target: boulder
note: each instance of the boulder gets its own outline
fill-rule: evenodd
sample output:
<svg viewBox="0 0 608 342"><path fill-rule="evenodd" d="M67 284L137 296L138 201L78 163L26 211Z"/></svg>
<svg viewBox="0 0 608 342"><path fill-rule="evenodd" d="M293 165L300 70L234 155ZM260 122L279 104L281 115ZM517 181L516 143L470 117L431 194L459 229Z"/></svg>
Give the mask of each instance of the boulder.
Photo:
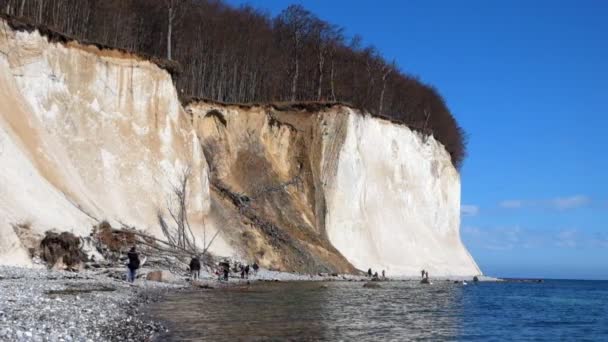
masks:
<svg viewBox="0 0 608 342"><path fill-rule="evenodd" d="M67 232L58 233L51 231L47 231L45 236L40 243L41 257L47 264L51 268L59 270L67 269L68 270L77 270L81 268L83 262L87 261L87 257L82 249L81 238L74 235L74 234Z"/></svg>
<svg viewBox="0 0 608 342"><path fill-rule="evenodd" d="M364 288L381 288L380 284L379 284L375 282L368 282L363 285Z"/></svg>
<svg viewBox="0 0 608 342"><path fill-rule="evenodd" d="M146 280L160 282L168 283L177 282L177 277L170 272L165 270L156 270L158 271L153 271L148 273L146 276Z"/></svg>

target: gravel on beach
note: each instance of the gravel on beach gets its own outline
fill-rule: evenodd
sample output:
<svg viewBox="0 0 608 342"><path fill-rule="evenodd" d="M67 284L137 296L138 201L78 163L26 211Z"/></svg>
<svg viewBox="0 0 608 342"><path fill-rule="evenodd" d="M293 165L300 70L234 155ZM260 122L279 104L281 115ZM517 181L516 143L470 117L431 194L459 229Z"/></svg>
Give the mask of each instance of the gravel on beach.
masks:
<svg viewBox="0 0 608 342"><path fill-rule="evenodd" d="M151 341L164 327L160 324L145 318L143 311L146 304L160 299L169 291L175 291L192 286L228 287L242 284L244 280L232 278L230 282L218 282L215 275L202 271L202 279L193 283L188 283L184 277L176 277L174 283L147 281L142 277L133 284L103 274L104 270L97 272L86 271L78 273L70 272L52 271L45 268L21 268L0 266L0 341ZM322 280L326 277L285 273L261 269L257 274L250 277L251 281L283 281Z"/></svg>
<svg viewBox="0 0 608 342"><path fill-rule="evenodd" d="M9 267L0 267L0 341L149 341L162 327L157 323L145 320L140 313L141 306L160 297L166 290L175 289L175 285L138 280L135 285L89 272L74 273Z"/></svg>

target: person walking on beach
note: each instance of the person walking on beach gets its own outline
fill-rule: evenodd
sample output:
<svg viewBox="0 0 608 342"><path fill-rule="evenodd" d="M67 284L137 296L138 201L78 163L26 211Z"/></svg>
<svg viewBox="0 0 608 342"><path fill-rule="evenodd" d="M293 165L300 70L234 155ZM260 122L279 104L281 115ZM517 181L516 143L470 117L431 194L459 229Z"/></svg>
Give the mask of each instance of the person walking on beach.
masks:
<svg viewBox="0 0 608 342"><path fill-rule="evenodd" d="M241 279L244 279L245 277L245 267L242 265L240 265L241 275Z"/></svg>
<svg viewBox="0 0 608 342"><path fill-rule="evenodd" d="M385 270L382 270L382 279L386 279Z"/></svg>
<svg viewBox="0 0 608 342"><path fill-rule="evenodd" d="M223 272L224 280L227 281L228 281L229 277L229 266L227 263L224 267Z"/></svg>
<svg viewBox="0 0 608 342"><path fill-rule="evenodd" d="M139 269L140 265L139 255L136 251L135 247L133 246L130 250L127 255L129 262L127 265L128 270L127 277L127 281L131 283L135 281L137 269Z"/></svg>
<svg viewBox="0 0 608 342"><path fill-rule="evenodd" d="M245 267L245 276L247 280L249 276L250 267L248 264Z"/></svg>
<svg viewBox="0 0 608 342"><path fill-rule="evenodd" d="M370 267L368 270L368 277L372 277L372 270Z"/></svg>
<svg viewBox="0 0 608 342"><path fill-rule="evenodd" d="M198 256L193 256L190 262L190 270L192 279L198 279L200 278L200 274L201 264L199 259Z"/></svg>
<svg viewBox="0 0 608 342"><path fill-rule="evenodd" d="M255 274L257 274L259 267L259 265L258 264L254 262L253 267L253 271L254 269Z"/></svg>

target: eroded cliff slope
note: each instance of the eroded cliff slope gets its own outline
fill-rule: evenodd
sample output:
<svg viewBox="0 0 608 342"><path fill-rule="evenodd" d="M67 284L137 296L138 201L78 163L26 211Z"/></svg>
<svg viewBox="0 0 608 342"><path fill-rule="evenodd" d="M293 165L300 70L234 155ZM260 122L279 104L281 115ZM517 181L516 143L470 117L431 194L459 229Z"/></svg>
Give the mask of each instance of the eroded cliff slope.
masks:
<svg viewBox="0 0 608 342"><path fill-rule="evenodd" d="M371 267L394 275L415 276L423 267L435 275L475 275L481 273L459 238L460 178L443 146L432 138L419 135L406 127L372 117L344 105L327 104L239 106L195 101L182 108L169 72L142 58L120 51L97 48L71 41L53 42L36 32L19 31L0 21L0 263L26 265L30 262L21 226L31 227L27 233L40 236L50 228L88 236L92 226L102 220L133 226L162 238L156 214L166 212L172 187L186 167L192 173L188 195L190 221L199 244L220 231L210 250L215 254L258 263L268 268L305 272L354 272Z"/></svg>

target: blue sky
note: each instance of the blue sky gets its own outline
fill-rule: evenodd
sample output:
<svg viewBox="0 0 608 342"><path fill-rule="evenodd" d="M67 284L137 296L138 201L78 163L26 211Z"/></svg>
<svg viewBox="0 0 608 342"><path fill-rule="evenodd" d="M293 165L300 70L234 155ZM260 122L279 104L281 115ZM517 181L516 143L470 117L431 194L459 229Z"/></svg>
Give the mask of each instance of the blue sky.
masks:
<svg viewBox="0 0 608 342"><path fill-rule="evenodd" d="M608 143L605 136L608 125L608 1L599 0L569 1L487 1L317 0L290 1L286 0L229 0L236 5L247 3L276 14L291 3L299 3L323 19L344 27L349 35L360 34L366 43L375 45L388 60L395 59L402 69L437 87L457 119L469 134L469 155L462 170L462 189L463 217L461 231L463 239L485 274L507 277L534 277L608 279Z"/></svg>

